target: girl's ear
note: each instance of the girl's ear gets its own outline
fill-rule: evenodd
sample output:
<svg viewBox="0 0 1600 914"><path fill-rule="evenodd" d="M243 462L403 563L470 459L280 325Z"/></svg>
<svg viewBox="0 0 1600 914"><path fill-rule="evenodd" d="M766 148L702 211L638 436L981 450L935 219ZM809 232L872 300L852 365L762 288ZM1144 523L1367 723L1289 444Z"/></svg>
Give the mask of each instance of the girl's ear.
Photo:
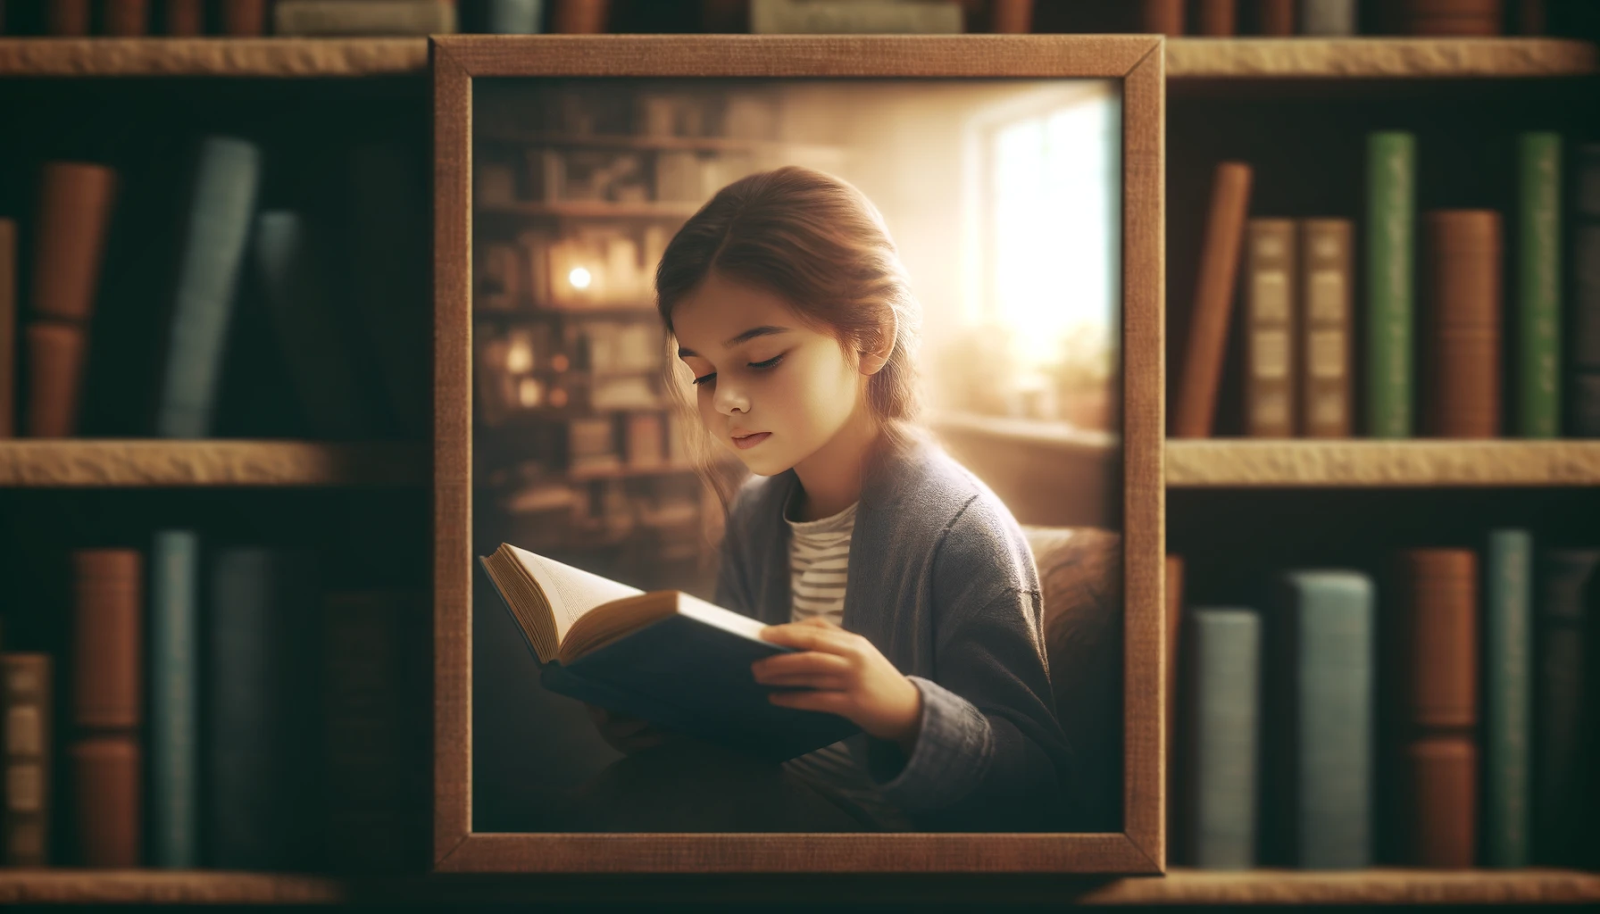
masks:
<svg viewBox="0 0 1600 914"><path fill-rule="evenodd" d="M874 375L884 367L891 356L897 336L897 319L893 310L889 308L884 325L880 327L880 333L871 348L864 348L860 353L860 373L867 375Z"/></svg>

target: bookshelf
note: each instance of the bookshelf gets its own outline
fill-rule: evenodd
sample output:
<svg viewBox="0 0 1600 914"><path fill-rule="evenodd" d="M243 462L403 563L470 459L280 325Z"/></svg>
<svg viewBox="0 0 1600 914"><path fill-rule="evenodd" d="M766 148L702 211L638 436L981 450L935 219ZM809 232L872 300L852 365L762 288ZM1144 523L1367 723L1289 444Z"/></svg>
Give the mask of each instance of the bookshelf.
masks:
<svg viewBox="0 0 1600 914"><path fill-rule="evenodd" d="M1167 483L1177 496L1169 512L1199 512L1182 498L1249 490L1257 504L1292 513L1305 489L1428 489L1450 499L1473 500L1473 489L1538 488L1560 493L1600 485L1600 442L1256 441L1216 439L1167 443ZM107 439L0 442L0 489L227 489L230 500L259 488L266 499L284 489L396 487L422 503L427 485L427 445L415 442L336 444L299 440L159 441ZM84 78L89 92L104 79L165 76L212 89L237 80L257 99L296 92L284 84L307 80L322 85L348 83L352 97L362 97L375 76L399 80L400 108L420 132L426 120L426 42L416 39L0 39L0 82L48 77ZM1513 80L1516 92L1534 93L1547 81L1592 89L1597 57L1593 43L1548 39L1437 40L1386 38L1293 41L1185 38L1168 42L1168 78L1213 86L1305 77L1307 86L1377 102L1394 80L1439 81ZM1600 875L1570 870L1439 871L1381 868L1344 873L1266 870L1232 873L1173 868L1165 878L1121 879L1079 889L1016 883L1019 896L1109 904L1472 903L1600 903ZM334 903L373 899L548 900L551 888L530 880L483 880L425 877L367 880L271 873L64 870L0 871L0 903ZM512 208L507 216L681 218L689 213L563 206ZM1168 138L1174 154L1197 129L1193 118ZM1168 257L1169 273L1188 273L1192 258ZM427 535L425 517L403 534L419 541ZM771 886L751 883L749 898L771 897ZM517 320L519 315L484 312L478 320ZM60 97L80 90L68 84L51 88ZM1181 120L1181 95L1172 104Z"/></svg>

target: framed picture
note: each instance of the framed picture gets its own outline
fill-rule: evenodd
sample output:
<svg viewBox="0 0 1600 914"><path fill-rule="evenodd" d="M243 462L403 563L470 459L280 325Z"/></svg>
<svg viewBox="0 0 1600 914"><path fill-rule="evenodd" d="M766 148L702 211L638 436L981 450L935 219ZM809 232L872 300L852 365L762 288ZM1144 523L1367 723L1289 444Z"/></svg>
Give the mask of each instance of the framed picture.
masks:
<svg viewBox="0 0 1600 914"><path fill-rule="evenodd" d="M434 867L437 872L649 873L918 873L1153 874L1165 872L1165 645L1162 619L1163 479L1163 56L1160 36L986 35L949 36L763 35L440 36L432 39L435 224L434 622L435 742ZM582 703L542 688L539 664L478 564L503 541L645 591L669 588L712 599L724 519L707 467L763 472L730 447L711 461L694 462L694 413L670 405L698 379L658 307L658 269L680 229L731 183L779 170L846 183L872 202L921 307L921 370L941 440L1010 506L1036 554L1051 543L1051 528L1108 527L1106 624L1110 691L1085 712L1063 706L1078 666L1050 657L1063 727L1081 715L1118 716L1093 801L1110 814L1079 830L564 830L545 810L624 756L594 728ZM1022 451L983 446L1020 427L1035 439L1065 436L1076 444L1030 457L1033 478L1080 480L1054 511L1057 489L1020 487L1004 462ZM1053 573L1039 560L1047 638Z"/></svg>

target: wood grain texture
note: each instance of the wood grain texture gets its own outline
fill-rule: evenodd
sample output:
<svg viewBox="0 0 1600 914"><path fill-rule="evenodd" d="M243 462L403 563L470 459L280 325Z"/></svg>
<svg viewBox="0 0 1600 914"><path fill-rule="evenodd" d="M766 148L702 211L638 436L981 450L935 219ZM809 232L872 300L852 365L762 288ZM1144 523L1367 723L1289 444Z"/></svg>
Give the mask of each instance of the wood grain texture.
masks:
<svg viewBox="0 0 1600 914"><path fill-rule="evenodd" d="M434 183L434 591L434 865L443 863L471 831L471 685L472 681L471 618L471 311L470 296L471 232L470 191L471 83L468 75L446 50L434 42L430 48L433 75Z"/></svg>
<svg viewBox="0 0 1600 914"><path fill-rule="evenodd" d="M186 37L182 38L0 38L0 75L67 76L211 76L336 77L423 73L428 63L426 41L412 38L317 39L281 38L218 38Z"/></svg>
<svg viewBox="0 0 1600 914"><path fill-rule="evenodd" d="M426 485L428 480L426 450L420 445L387 443L341 444L295 441L211 440L196 441L93 439L9 440L0 442L0 487L375 486Z"/></svg>
<svg viewBox="0 0 1600 914"><path fill-rule="evenodd" d="M1600 875L1580 871L1548 869L1434 871L1389 868L1340 872L1265 870L1231 872L1173 869L1166 876L1080 880L1053 875L1027 876L844 874L826 880L803 874L773 874L640 877L434 874L426 876L348 880L304 875L202 871L49 869L0 869L0 905L41 904L142 904L495 903L499 904L744 902L752 905L776 901L825 904L845 897L864 902L1091 904L1217 904L1594 903L1600 900Z"/></svg>
<svg viewBox="0 0 1600 914"><path fill-rule="evenodd" d="M1453 486L1563 486L1600 484L1600 441L1442 441L1438 440L1274 441L1210 440L1206 441L1168 441L1166 448L1166 479L1168 487L1408 487Z"/></svg>
<svg viewBox="0 0 1600 914"><path fill-rule="evenodd" d="M1158 47L1130 70L1123 84L1123 371L1125 626L1124 828L1128 840L1148 857L1151 871L1165 869L1165 688L1166 666L1163 623L1164 497L1163 471L1164 417L1164 224L1165 82L1163 72L1164 59Z"/></svg>
<svg viewBox="0 0 1600 914"><path fill-rule="evenodd" d="M435 175L435 665L435 798L434 869L441 872L861 872L1158 873L1164 864L1161 572L1162 550L1162 313L1164 90L1160 39L1146 36L748 36L441 36L431 39L434 85ZM764 834L475 834L471 832L470 442L470 105L472 77L539 76L1007 77L1115 78L1124 80L1124 331L1126 440L1124 509L1129 548L1124 571L1128 598L1125 834Z"/></svg>
<svg viewBox="0 0 1600 914"><path fill-rule="evenodd" d="M1526 38L1502 39L1447 39L1366 37L1330 39L1297 38L1173 39L1166 44L1167 78L1408 78L1587 75L1597 71L1597 46L1586 41Z"/></svg>
<svg viewBox="0 0 1600 914"><path fill-rule="evenodd" d="M433 39L472 76L636 76L669 77L766 76L777 77L928 76L1121 78L1159 43L1155 36L1063 35L691 35L548 35L441 35Z"/></svg>

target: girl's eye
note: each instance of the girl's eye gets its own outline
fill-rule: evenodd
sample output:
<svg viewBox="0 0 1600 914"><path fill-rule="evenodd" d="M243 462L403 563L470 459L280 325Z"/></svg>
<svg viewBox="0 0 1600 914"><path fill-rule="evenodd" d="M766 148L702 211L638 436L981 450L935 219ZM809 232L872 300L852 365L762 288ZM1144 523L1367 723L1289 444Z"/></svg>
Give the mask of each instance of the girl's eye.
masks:
<svg viewBox="0 0 1600 914"><path fill-rule="evenodd" d="M777 366L782 360L784 356L781 354L770 359L760 362L746 363L752 368L760 370L766 370ZM716 379L716 373L714 372L703 376L693 379L693 384L697 386Z"/></svg>

